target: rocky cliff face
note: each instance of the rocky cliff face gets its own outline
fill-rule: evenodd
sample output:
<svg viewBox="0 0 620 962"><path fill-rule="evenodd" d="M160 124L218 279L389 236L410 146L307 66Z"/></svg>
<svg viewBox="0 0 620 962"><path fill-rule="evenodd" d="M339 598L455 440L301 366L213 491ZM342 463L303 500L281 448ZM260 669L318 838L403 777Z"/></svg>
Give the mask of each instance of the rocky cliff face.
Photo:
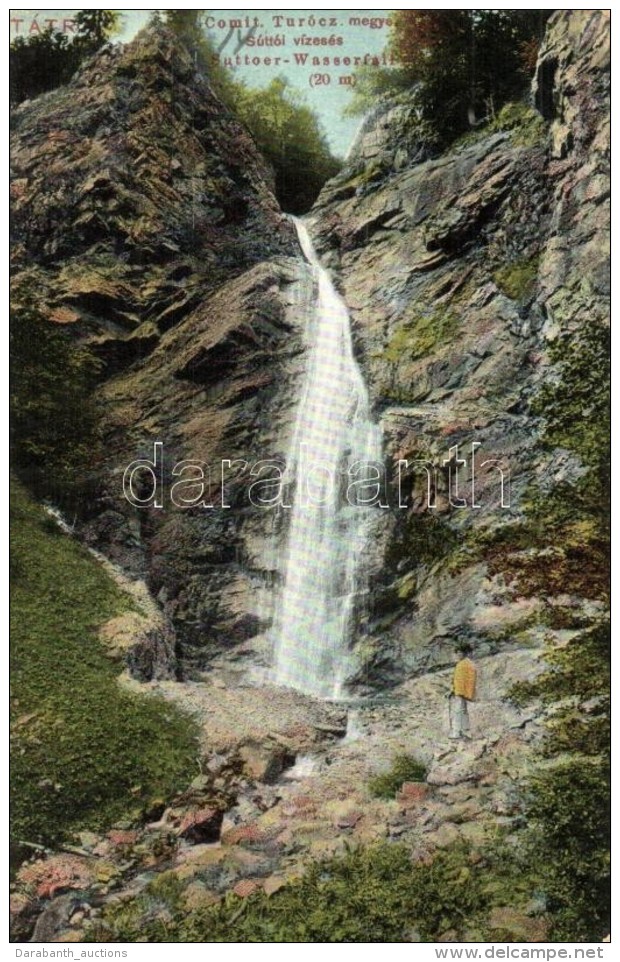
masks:
<svg viewBox="0 0 620 962"><path fill-rule="evenodd" d="M136 577L145 578L176 629L178 654L187 674L217 649L260 634L270 617L282 518L254 508L245 499L249 477L237 463L284 456L303 355L304 307L313 291L291 227L274 198L272 177L247 132L233 119L166 30L157 27L123 48L108 45L66 87L24 104L16 112L13 154L16 299L28 287L52 323L67 325L75 336L87 339L104 363L101 388L106 456L98 470L101 492L82 535ZM377 516L377 534L369 561L375 586L361 646L369 679L383 683L444 662L455 634L473 636L482 655L507 641L538 643L537 615L547 601L518 591L503 565L492 565L475 549L480 536L521 520L529 486L574 479L582 468L568 451L543 452L530 402L549 372L549 341L607 316L608 32L603 11L567 11L554 14L538 63L532 98L540 112L523 108L435 160L416 131L414 103L405 99L367 122L345 170L325 187L312 216L312 232L352 311L356 346L386 443L390 507ZM155 441L165 442L163 509L132 509L121 493L123 470L136 458L152 458ZM177 509L169 498L174 463L189 457L212 467L204 498L214 508ZM449 501L448 476L461 457L460 490ZM224 496L231 510L222 509L221 460L232 461ZM427 508L427 474L437 508ZM400 508L396 469L400 460L403 503ZM509 478L501 505L500 467ZM477 453L473 496L472 442Z"/></svg>
<svg viewBox="0 0 620 962"><path fill-rule="evenodd" d="M492 130L475 134L440 158L424 160L424 144L411 136L411 106L404 102L370 117L343 172L325 187L316 206L313 231L324 258L335 270L352 313L358 350L381 423L392 477L391 510L383 513L382 532L371 560L379 587L371 613L367 654L385 674L441 664L454 636L470 635L479 651L496 651L499 644L534 642L537 618L550 599L519 591L503 564L495 574L473 546L502 526L519 524L532 483L549 487L579 477L580 462L566 450L541 451L541 422L529 404L550 372L548 345L559 337L608 319L608 33L605 12L567 11L554 14L539 59L531 98L541 111L509 108ZM459 472L460 488L449 497L447 476L457 457L466 460ZM401 464L405 509L398 508L397 465ZM500 466L512 481L501 506ZM428 511L427 479L430 471L437 507Z"/></svg>
<svg viewBox="0 0 620 962"><path fill-rule="evenodd" d="M302 346L303 310L286 317L291 302L304 302L305 267L299 263L295 231L275 200L272 175L245 129L229 114L173 36L161 27L146 31L127 47L107 46L66 87L24 104L16 111L13 162L15 302L29 290L52 323L70 326L72 335L86 339L103 362L101 393L106 464L99 466L101 496L82 532L85 538L137 577L145 577L177 629L181 657L187 667L204 660L204 651L254 634L261 625L261 588L273 575L259 544L266 524L270 534L273 522L242 499L239 463L225 480L231 511L219 510L221 459L253 461L281 453L292 392L289 377ZM154 441L164 441L163 509L135 509L123 498L122 471L136 458L152 458ZM169 497L173 465L183 459L196 459L213 468L205 497L215 508L176 509Z"/></svg>

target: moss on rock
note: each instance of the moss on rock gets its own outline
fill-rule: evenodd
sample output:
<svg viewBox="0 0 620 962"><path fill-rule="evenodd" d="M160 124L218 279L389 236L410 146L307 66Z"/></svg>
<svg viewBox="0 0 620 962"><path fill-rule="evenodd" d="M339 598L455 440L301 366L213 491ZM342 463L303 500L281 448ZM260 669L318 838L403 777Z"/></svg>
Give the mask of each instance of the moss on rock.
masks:
<svg viewBox="0 0 620 962"><path fill-rule="evenodd" d="M421 312L412 314L392 336L382 355L382 360L389 364L394 364L404 359L415 360L441 348L442 342L447 343L458 331L460 320L459 316L456 312L437 309L429 313Z"/></svg>
<svg viewBox="0 0 620 962"><path fill-rule="evenodd" d="M537 281L539 258L535 257L517 259L495 271L492 277L501 292L513 300L521 302L527 301L533 293Z"/></svg>

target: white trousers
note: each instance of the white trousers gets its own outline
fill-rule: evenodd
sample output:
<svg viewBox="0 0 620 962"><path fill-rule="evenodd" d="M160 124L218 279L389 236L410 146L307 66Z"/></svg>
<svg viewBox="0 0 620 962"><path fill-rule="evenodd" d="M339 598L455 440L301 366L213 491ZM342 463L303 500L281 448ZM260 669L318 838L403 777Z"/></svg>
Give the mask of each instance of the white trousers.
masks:
<svg viewBox="0 0 620 962"><path fill-rule="evenodd" d="M458 738L470 732L470 722L468 712L468 700L461 696L455 695L450 696L450 738Z"/></svg>

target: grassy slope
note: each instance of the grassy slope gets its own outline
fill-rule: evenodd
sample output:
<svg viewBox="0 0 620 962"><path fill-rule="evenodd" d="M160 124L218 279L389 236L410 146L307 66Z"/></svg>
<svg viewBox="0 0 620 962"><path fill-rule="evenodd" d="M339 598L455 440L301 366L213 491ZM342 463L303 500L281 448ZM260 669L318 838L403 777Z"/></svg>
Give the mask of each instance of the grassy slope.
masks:
<svg viewBox="0 0 620 962"><path fill-rule="evenodd" d="M531 883L514 856L499 845L489 849L485 857L473 855L464 844L456 844L438 853L432 863L412 863L407 846L384 841L367 847L347 850L344 854L307 865L303 877L286 885L270 897L261 891L244 900L229 893L220 904L189 912L183 900L183 883L169 871L155 878L137 899L108 906L105 915L105 927L96 924L84 941L91 942L368 942L434 941L448 930L467 941L514 940L508 931L488 932L488 915L494 906L524 903L530 897Z"/></svg>
<svg viewBox="0 0 620 962"><path fill-rule="evenodd" d="M196 739L192 722L165 703L123 692L116 683L117 669L95 637L98 626L130 604L106 574L84 549L62 533L17 483L11 492L11 571L12 613L11 679L12 830L14 839L50 844L81 827L105 827L117 819L131 816L151 801L182 787L195 771Z"/></svg>

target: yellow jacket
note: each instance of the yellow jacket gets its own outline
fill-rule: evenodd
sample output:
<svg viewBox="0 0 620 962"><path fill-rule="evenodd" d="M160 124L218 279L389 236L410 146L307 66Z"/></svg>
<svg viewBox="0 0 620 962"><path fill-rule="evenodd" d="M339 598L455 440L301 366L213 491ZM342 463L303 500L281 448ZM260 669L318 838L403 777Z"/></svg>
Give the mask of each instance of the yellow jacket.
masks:
<svg viewBox="0 0 620 962"><path fill-rule="evenodd" d="M454 695L461 696L471 701L475 699L476 691L476 668L472 661L468 658L464 658L459 661L455 667L453 682L453 691Z"/></svg>

